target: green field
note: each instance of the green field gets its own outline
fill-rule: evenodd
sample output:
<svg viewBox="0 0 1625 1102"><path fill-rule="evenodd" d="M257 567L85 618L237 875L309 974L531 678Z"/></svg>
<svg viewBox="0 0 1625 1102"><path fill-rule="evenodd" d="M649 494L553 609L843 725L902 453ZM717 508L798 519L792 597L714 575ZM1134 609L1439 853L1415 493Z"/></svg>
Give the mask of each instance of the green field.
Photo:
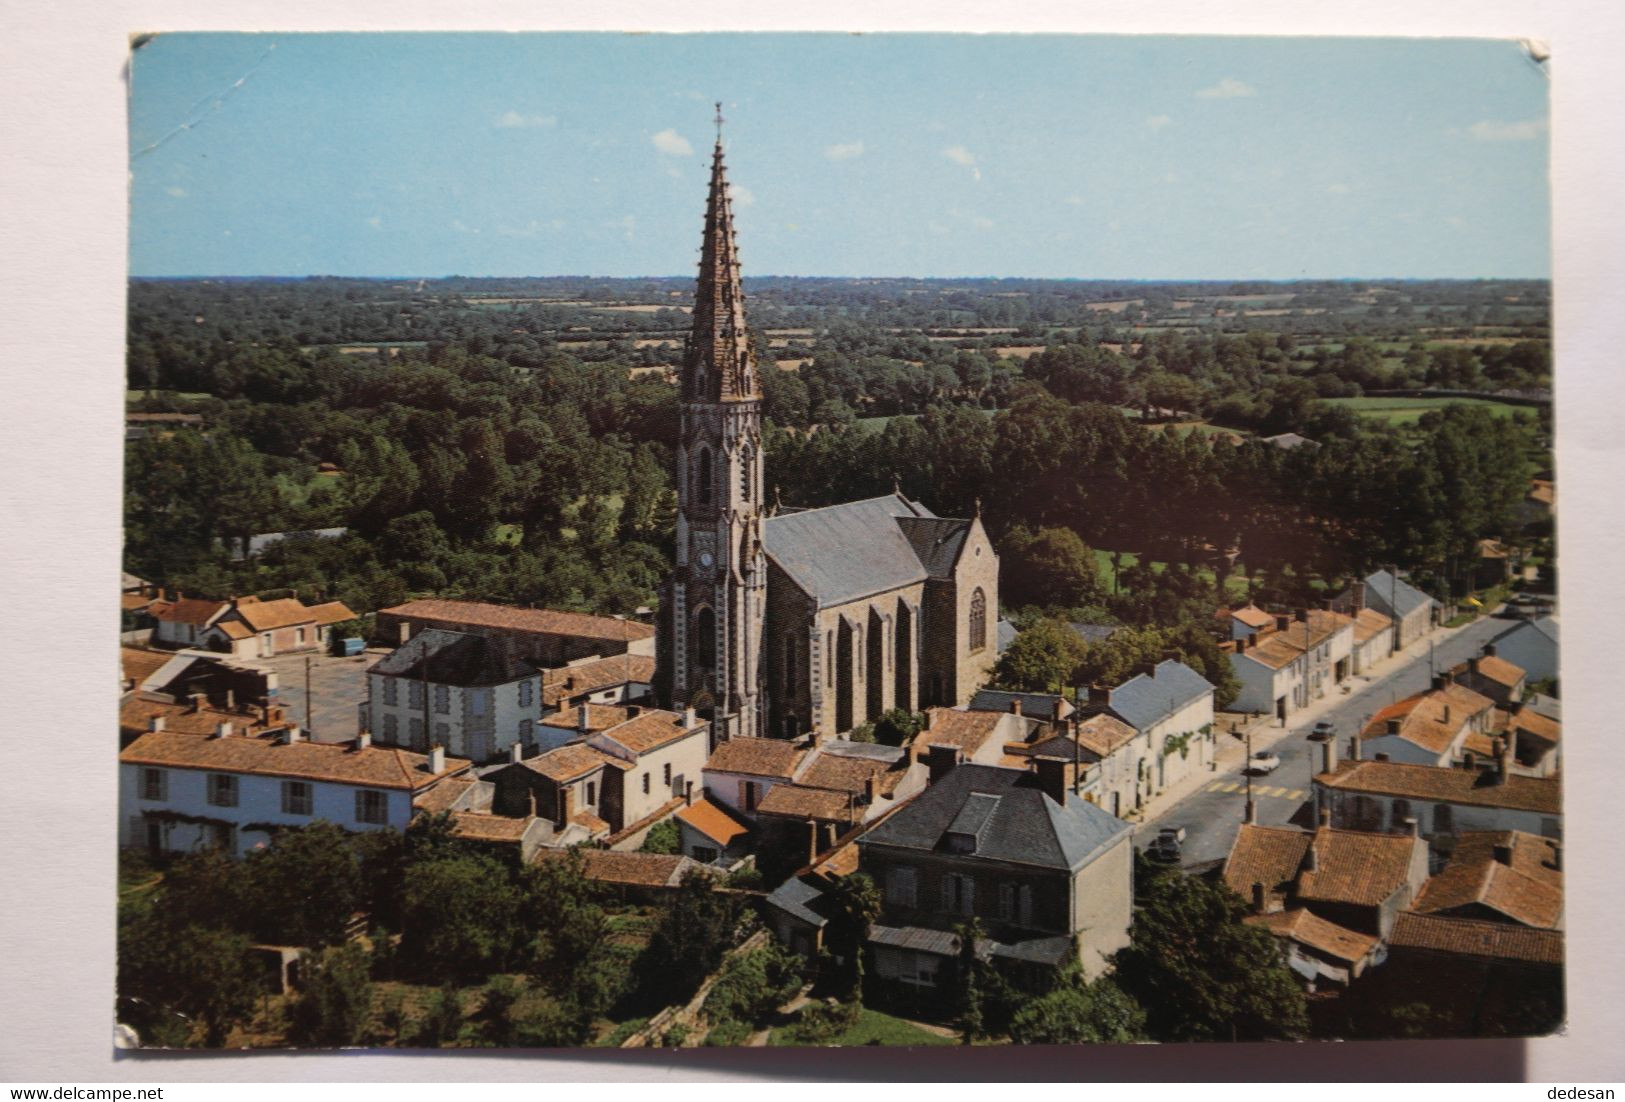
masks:
<svg viewBox="0 0 1625 1102"><path fill-rule="evenodd" d="M927 1031L908 1021L864 1007L855 1023L843 1033L819 1044L837 1046L859 1046L871 1044L894 1046L948 1045L955 1043L952 1039ZM796 1040L790 1026L773 1030L768 1043L773 1046L793 1046L803 1043Z"/></svg>
<svg viewBox="0 0 1625 1102"><path fill-rule="evenodd" d="M1358 398L1330 398L1321 400L1327 405L1343 407L1364 417L1382 420L1392 425L1403 427L1415 425L1424 413L1455 404L1485 406L1495 417L1510 418L1522 416L1532 417L1536 414L1533 407L1518 406L1486 399L1433 397L1362 397Z"/></svg>

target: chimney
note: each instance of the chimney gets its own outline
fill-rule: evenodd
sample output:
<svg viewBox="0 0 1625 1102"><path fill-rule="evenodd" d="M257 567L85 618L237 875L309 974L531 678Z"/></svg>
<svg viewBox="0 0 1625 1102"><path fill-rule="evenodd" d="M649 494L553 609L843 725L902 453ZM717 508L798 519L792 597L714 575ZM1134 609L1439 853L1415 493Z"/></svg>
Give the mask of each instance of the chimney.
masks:
<svg viewBox="0 0 1625 1102"><path fill-rule="evenodd" d="M224 696L224 704L225 710L230 711L235 710L235 695L234 690L226 689Z"/></svg>
<svg viewBox="0 0 1625 1102"><path fill-rule="evenodd" d="M1432 682L1432 687L1434 691L1443 691L1450 685L1451 681L1449 675L1444 673L1434 675Z"/></svg>
<svg viewBox="0 0 1625 1102"><path fill-rule="evenodd" d="M1386 752L1379 752L1374 755L1374 760L1380 762L1386 762L1390 760L1390 755Z"/></svg>
<svg viewBox="0 0 1625 1102"><path fill-rule="evenodd" d="M1110 687L1097 684L1091 684L1088 689L1088 704L1103 707L1109 707L1112 699L1112 691Z"/></svg>
<svg viewBox="0 0 1625 1102"><path fill-rule="evenodd" d="M527 785L527 792L528 796L527 805L527 817L532 819L537 818L537 799L535 789L533 785Z"/></svg>
<svg viewBox="0 0 1625 1102"><path fill-rule="evenodd" d="M1464 750L1462 758L1462 762L1463 768L1469 771L1475 770L1477 765L1477 761L1475 753L1470 750Z"/></svg>
<svg viewBox="0 0 1625 1102"><path fill-rule="evenodd" d="M354 750L359 751L370 749L372 742L372 734L368 731L361 731L357 736L354 745Z"/></svg>
<svg viewBox="0 0 1625 1102"><path fill-rule="evenodd" d="M556 788L555 807L556 815L554 823L555 830L561 832L565 830L574 812L574 803L575 791L572 785L563 785Z"/></svg>
<svg viewBox="0 0 1625 1102"><path fill-rule="evenodd" d="M1511 738L1502 737L1496 741L1497 759L1497 767L1494 778L1494 783L1498 785L1506 783L1510 775L1513 755L1513 747Z"/></svg>
<svg viewBox="0 0 1625 1102"><path fill-rule="evenodd" d="M1495 657L1497 653L1496 643L1491 642L1483 645L1482 650L1483 657Z"/></svg>
<svg viewBox="0 0 1625 1102"><path fill-rule="evenodd" d="M1252 909L1255 914L1265 914L1266 898L1265 887L1263 883L1255 881L1252 885Z"/></svg>
<svg viewBox="0 0 1625 1102"><path fill-rule="evenodd" d="M1295 610L1295 619L1299 622L1307 622L1308 610L1306 607L1300 607Z"/></svg>
<svg viewBox="0 0 1625 1102"><path fill-rule="evenodd" d="M228 721L221 721L215 726L214 735L217 738L225 738L230 737L233 733L232 724Z"/></svg>
<svg viewBox="0 0 1625 1102"><path fill-rule="evenodd" d="M1366 607L1366 583L1362 580L1354 583L1352 587L1352 599L1353 611L1356 615Z"/></svg>
<svg viewBox="0 0 1625 1102"><path fill-rule="evenodd" d="M879 800L881 787L880 776L879 772L871 772L866 779L865 788L867 804L872 806Z"/></svg>
<svg viewBox="0 0 1625 1102"><path fill-rule="evenodd" d="M1330 828L1332 823L1332 811L1330 806L1320 808L1318 815L1318 825L1322 828Z"/></svg>
<svg viewBox="0 0 1625 1102"><path fill-rule="evenodd" d="M1351 736L1349 742L1349 756L1351 761L1357 762L1361 760L1361 744L1358 736Z"/></svg>
<svg viewBox="0 0 1625 1102"><path fill-rule="evenodd" d="M1493 848L1494 860L1499 864L1510 867L1513 859L1513 846L1509 843L1496 843Z"/></svg>
<svg viewBox="0 0 1625 1102"><path fill-rule="evenodd" d="M690 780L685 782L683 796L684 800L687 805L692 806L694 802L694 783Z"/></svg>
<svg viewBox="0 0 1625 1102"><path fill-rule="evenodd" d="M1470 657L1467 662L1469 675L1475 678L1480 674L1480 659L1477 657Z"/></svg>
<svg viewBox="0 0 1625 1102"><path fill-rule="evenodd" d="M928 784L934 784L954 769L958 762L958 748L952 745L932 744L927 749Z"/></svg>
<svg viewBox="0 0 1625 1102"><path fill-rule="evenodd" d="M188 697L190 704L190 710L194 713L200 712L206 708L208 703L207 694L200 692L192 692Z"/></svg>
<svg viewBox="0 0 1625 1102"><path fill-rule="evenodd" d="M626 709L628 718L634 718L641 714L642 709L640 705L628 703Z"/></svg>
<svg viewBox="0 0 1625 1102"><path fill-rule="evenodd" d="M693 728L697 725L697 711L692 707L687 707L683 713L683 725L685 730Z"/></svg>
<svg viewBox="0 0 1625 1102"><path fill-rule="evenodd" d="M1245 653L1249 640L1254 637L1250 634L1238 637L1235 641L1235 650L1238 654Z"/></svg>
<svg viewBox="0 0 1625 1102"><path fill-rule="evenodd" d="M1306 850L1305 857L1302 865L1303 871L1312 872L1318 871L1318 856L1313 838L1312 837L1310 843Z"/></svg>
<svg viewBox="0 0 1625 1102"><path fill-rule="evenodd" d="M1275 617L1276 632L1284 632L1288 630L1291 622L1291 618L1285 615L1279 615Z"/></svg>
<svg viewBox="0 0 1625 1102"><path fill-rule="evenodd" d="M156 715L149 718L147 727L149 732L162 732L165 728L165 717L162 715Z"/></svg>
<svg viewBox="0 0 1625 1102"><path fill-rule="evenodd" d="M1387 735L1397 735L1401 734L1403 721L1398 717L1392 717L1386 720L1385 731Z"/></svg>
<svg viewBox="0 0 1625 1102"><path fill-rule="evenodd" d="M1022 715L1022 700L1018 697L1012 697L1009 703L1009 709L1010 713L1018 717Z"/></svg>
<svg viewBox="0 0 1625 1102"><path fill-rule="evenodd" d="M1034 760L1039 787L1048 797L1061 806L1065 806L1067 802L1066 768L1068 763L1061 759L1040 757Z"/></svg>
<svg viewBox="0 0 1625 1102"><path fill-rule="evenodd" d="M1322 773L1336 773L1338 765L1338 749L1335 737L1328 739L1321 744L1322 756Z"/></svg>
<svg viewBox="0 0 1625 1102"><path fill-rule="evenodd" d="M445 770L445 751L443 746L437 744L430 749L428 756L428 771L432 774L439 774Z"/></svg>
<svg viewBox="0 0 1625 1102"><path fill-rule="evenodd" d="M1552 855L1551 859L1554 870L1561 872L1563 868L1562 859L1563 847L1561 842L1553 840L1551 847L1551 851Z"/></svg>
<svg viewBox="0 0 1625 1102"><path fill-rule="evenodd" d="M290 745L301 741L302 735L300 726L296 723L288 723L283 730L282 740L284 744Z"/></svg>
<svg viewBox="0 0 1625 1102"><path fill-rule="evenodd" d="M819 826L815 820L807 820L806 825L806 841L807 865L815 863L819 855Z"/></svg>
<svg viewBox="0 0 1625 1102"><path fill-rule="evenodd" d="M522 761L524 756L524 748L523 743L518 740L510 744L509 753L509 759L510 763L518 763Z"/></svg>

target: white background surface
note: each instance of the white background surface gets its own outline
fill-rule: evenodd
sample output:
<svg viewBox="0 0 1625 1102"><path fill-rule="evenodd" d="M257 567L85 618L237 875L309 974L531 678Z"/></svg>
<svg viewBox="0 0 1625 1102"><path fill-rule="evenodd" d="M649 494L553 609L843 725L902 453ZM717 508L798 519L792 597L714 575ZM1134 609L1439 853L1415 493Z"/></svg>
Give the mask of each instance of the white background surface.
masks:
<svg viewBox="0 0 1625 1102"><path fill-rule="evenodd" d="M1620 141L1625 88L1620 7L1600 0L1556 4L1395 0L1355 4L1094 2L1029 4L832 2L776 13L765 3L624 3L529 5L482 2L282 0L273 3L73 2L7 6L0 45L0 128L3 132L0 361L7 415L0 433L0 746L6 777L0 820L0 1081L46 1083L304 1080L443 1080L813 1078L1185 1079L1523 1078L1574 1082L1623 1079L1619 818L1620 732L1621 483L1625 438L1617 357L1621 335ZM147 30L752 29L1057 31L1138 33L1463 35L1544 38L1553 51L1554 230L1568 825L1570 1032L1539 1041L932 1052L928 1061L904 1052L697 1051L693 1053L223 1056L115 1059L110 1041L113 965L115 646L110 602L119 559L126 154L124 67L128 32Z"/></svg>

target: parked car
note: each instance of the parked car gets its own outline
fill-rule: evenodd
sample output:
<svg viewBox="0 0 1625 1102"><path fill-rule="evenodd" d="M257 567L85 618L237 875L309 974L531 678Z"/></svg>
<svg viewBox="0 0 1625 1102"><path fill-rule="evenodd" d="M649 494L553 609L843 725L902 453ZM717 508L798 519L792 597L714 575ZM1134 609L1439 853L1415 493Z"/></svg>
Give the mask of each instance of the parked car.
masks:
<svg viewBox="0 0 1625 1102"><path fill-rule="evenodd" d="M1259 751L1254 753L1248 762L1249 770L1256 774L1269 774L1278 769L1281 763L1280 758L1272 752L1266 751Z"/></svg>
<svg viewBox="0 0 1625 1102"><path fill-rule="evenodd" d="M1336 734L1335 725L1329 721L1322 720L1315 723L1308 737L1316 741L1324 741L1334 738Z"/></svg>
<svg viewBox="0 0 1625 1102"><path fill-rule="evenodd" d="M1182 845L1185 835L1185 830L1182 826L1162 828L1147 848L1147 854L1154 860L1171 863L1179 862L1182 855Z"/></svg>

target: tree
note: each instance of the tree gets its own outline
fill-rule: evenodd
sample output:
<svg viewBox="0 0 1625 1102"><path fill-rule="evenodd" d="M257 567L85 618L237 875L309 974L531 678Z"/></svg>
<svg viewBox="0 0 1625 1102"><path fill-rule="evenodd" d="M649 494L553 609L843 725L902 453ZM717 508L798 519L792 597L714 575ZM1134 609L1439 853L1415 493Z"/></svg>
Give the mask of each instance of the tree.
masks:
<svg viewBox="0 0 1625 1102"><path fill-rule="evenodd" d="M460 993L455 985L449 982L438 990L429 1003L426 1016L419 1022L411 1042L417 1047L444 1047L458 1040L465 1022Z"/></svg>
<svg viewBox="0 0 1625 1102"><path fill-rule="evenodd" d="M983 929L979 920L974 917L954 928L960 945L956 973L958 984L958 1021L961 1033L961 1044L971 1046L983 1031L983 1000L981 968L977 953L977 944L983 937Z"/></svg>
<svg viewBox="0 0 1625 1102"><path fill-rule="evenodd" d="M344 940L346 926L361 904L362 885L360 862L350 834L329 823L319 821L311 826L278 832L269 848L251 853L239 870L246 888L253 931L260 938L277 943L313 947L338 944Z"/></svg>
<svg viewBox="0 0 1625 1102"><path fill-rule="evenodd" d="M1066 622L1045 617L1030 625L1020 633L1000 658L993 672L993 682L1000 687L1020 691L1049 691L1068 684L1086 655L1086 643Z"/></svg>
<svg viewBox="0 0 1625 1102"><path fill-rule="evenodd" d="M639 852L659 854L677 854L681 852L681 835L679 826L675 819L668 818L657 823L649 829Z"/></svg>
<svg viewBox="0 0 1625 1102"><path fill-rule="evenodd" d="M118 989L121 995L134 996L201 1021L204 1028L203 1044L207 1047L223 1046L231 1027L249 1014L260 989L249 961L249 940L245 935L196 925L170 926L161 909L120 929L118 943Z"/></svg>
<svg viewBox="0 0 1625 1102"><path fill-rule="evenodd" d="M716 969L733 940L739 918L738 898L718 892L711 876L691 871L682 881L637 965L644 990L667 1004L689 997L707 976Z"/></svg>
<svg viewBox="0 0 1625 1102"><path fill-rule="evenodd" d="M916 736L924 727L924 718L922 714L914 713L902 708L895 708L882 714L873 725L873 737L875 742L889 746L902 746Z"/></svg>
<svg viewBox="0 0 1625 1102"><path fill-rule="evenodd" d="M301 991L291 1010L289 1038L294 1044L330 1047L352 1046L361 1042L368 1023L373 990L369 975L367 954L355 943L327 949L313 961L308 958L301 983Z"/></svg>
<svg viewBox="0 0 1625 1102"><path fill-rule="evenodd" d="M1161 1041L1294 1039L1303 1036L1308 1027L1305 993L1287 968L1280 944L1267 930L1244 922L1248 906L1225 885L1172 872L1137 878L1143 890L1131 932L1131 944L1117 955L1116 983L1147 1012L1147 1035Z"/></svg>
<svg viewBox="0 0 1625 1102"><path fill-rule="evenodd" d="M843 987L854 997L861 994L864 974L863 949L869 926L879 918L883 911L883 901L879 890L871 877L861 872L843 877L837 881L831 893L834 910L828 933L829 949L843 964Z"/></svg>
<svg viewBox="0 0 1625 1102"><path fill-rule="evenodd" d="M1051 992L1023 1006L1013 1017L1010 1029L1011 1040L1018 1044L1128 1043L1143 1038L1145 1012L1109 978L1103 977L1090 984L1084 984L1079 976L1068 977Z"/></svg>
<svg viewBox="0 0 1625 1102"><path fill-rule="evenodd" d="M515 959L527 938L519 921L521 896L510 881L508 869L491 857L450 852L411 864L406 871L403 888L402 960L410 961L425 977L482 976L501 969Z"/></svg>
<svg viewBox="0 0 1625 1102"><path fill-rule="evenodd" d="M1040 606L1048 608L1079 608L1099 603L1105 597L1094 552L1069 528L1047 527L1034 531L1018 526L1006 536L1001 546L1001 595L1007 606Z"/></svg>

